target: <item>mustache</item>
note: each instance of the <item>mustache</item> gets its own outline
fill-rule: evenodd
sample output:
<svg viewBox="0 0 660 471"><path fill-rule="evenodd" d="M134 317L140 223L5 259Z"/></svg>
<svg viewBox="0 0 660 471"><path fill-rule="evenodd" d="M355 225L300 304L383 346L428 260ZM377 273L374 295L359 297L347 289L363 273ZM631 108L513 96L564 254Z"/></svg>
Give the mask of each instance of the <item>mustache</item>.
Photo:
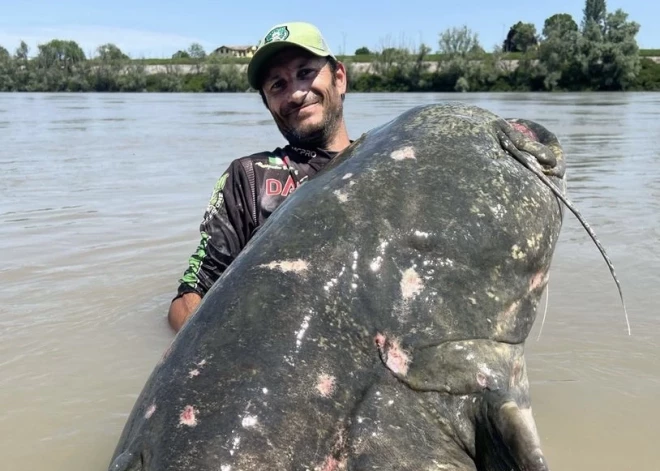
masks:
<svg viewBox="0 0 660 471"><path fill-rule="evenodd" d="M303 103L297 104L291 104L286 106L282 111L283 116L287 116L293 113L306 106L315 104L320 103L320 99L317 97L313 97L308 99L305 99Z"/></svg>

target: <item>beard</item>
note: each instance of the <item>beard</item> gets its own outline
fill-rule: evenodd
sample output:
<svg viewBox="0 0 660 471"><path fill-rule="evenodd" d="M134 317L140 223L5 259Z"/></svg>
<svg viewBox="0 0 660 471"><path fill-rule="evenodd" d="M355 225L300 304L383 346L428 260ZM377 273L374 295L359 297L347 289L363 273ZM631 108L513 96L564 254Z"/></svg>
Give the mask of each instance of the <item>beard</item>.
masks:
<svg viewBox="0 0 660 471"><path fill-rule="evenodd" d="M287 126L277 120L278 127L284 138L292 145L298 147L323 149L327 147L335 135L343 117L342 100L338 97L332 97L331 102L325 103L321 121L315 124L295 126Z"/></svg>

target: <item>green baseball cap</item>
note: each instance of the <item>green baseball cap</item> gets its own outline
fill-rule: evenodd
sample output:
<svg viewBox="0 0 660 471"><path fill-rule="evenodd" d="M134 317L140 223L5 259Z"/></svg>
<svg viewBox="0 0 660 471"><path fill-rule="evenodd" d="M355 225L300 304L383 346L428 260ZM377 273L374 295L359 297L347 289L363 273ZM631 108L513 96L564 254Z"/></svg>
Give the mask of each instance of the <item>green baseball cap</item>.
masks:
<svg viewBox="0 0 660 471"><path fill-rule="evenodd" d="M262 71L264 64L276 53L282 49L289 46L298 46L318 56L324 57L329 56L335 58L318 28L310 23L302 22L289 22L273 26L259 42L256 51L250 61L247 71L249 84L252 88L257 89L259 85L259 77Z"/></svg>

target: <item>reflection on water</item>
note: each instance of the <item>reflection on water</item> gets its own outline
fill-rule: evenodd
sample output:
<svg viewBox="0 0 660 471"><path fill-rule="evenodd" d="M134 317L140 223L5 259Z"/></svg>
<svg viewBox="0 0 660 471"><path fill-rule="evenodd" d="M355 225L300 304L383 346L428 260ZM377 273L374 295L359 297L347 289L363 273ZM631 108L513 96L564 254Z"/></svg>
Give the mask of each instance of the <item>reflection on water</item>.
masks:
<svg viewBox="0 0 660 471"><path fill-rule="evenodd" d="M216 179L233 158L284 143L258 95L104 94L1 94L0 202L0 295L0 400L5 406L0 414L0 452L6 469L103 470L137 394L172 336L164 316L187 259L197 243L197 228ZM628 337L617 289L599 252L575 217L568 210L551 273L547 318L539 340L540 321L536 324L526 347L533 401L543 444L553 469L657 469L654 449L660 415L657 399L660 389L658 300L660 220L660 96L655 94L397 94L347 95L345 112L352 137L389 120L410 107L430 102L464 100L490 109L504 116L534 118L557 133L568 155L569 196L593 228L613 260L626 297L633 335Z"/></svg>
<svg viewBox="0 0 660 471"><path fill-rule="evenodd" d="M242 111L228 110L220 110L216 111L205 111L196 113L200 115L223 116L249 116L251 115L256 116L259 114L255 113Z"/></svg>

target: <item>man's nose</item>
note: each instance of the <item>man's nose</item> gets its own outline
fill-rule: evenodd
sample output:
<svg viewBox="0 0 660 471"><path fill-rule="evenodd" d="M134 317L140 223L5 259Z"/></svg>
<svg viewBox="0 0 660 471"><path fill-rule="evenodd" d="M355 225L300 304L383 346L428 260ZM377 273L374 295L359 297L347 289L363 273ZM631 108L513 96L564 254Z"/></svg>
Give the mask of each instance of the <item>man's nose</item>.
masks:
<svg viewBox="0 0 660 471"><path fill-rule="evenodd" d="M309 91L307 88L303 88L302 86L298 85L294 82L292 85L293 89L289 100L293 103L299 104L303 104Z"/></svg>

